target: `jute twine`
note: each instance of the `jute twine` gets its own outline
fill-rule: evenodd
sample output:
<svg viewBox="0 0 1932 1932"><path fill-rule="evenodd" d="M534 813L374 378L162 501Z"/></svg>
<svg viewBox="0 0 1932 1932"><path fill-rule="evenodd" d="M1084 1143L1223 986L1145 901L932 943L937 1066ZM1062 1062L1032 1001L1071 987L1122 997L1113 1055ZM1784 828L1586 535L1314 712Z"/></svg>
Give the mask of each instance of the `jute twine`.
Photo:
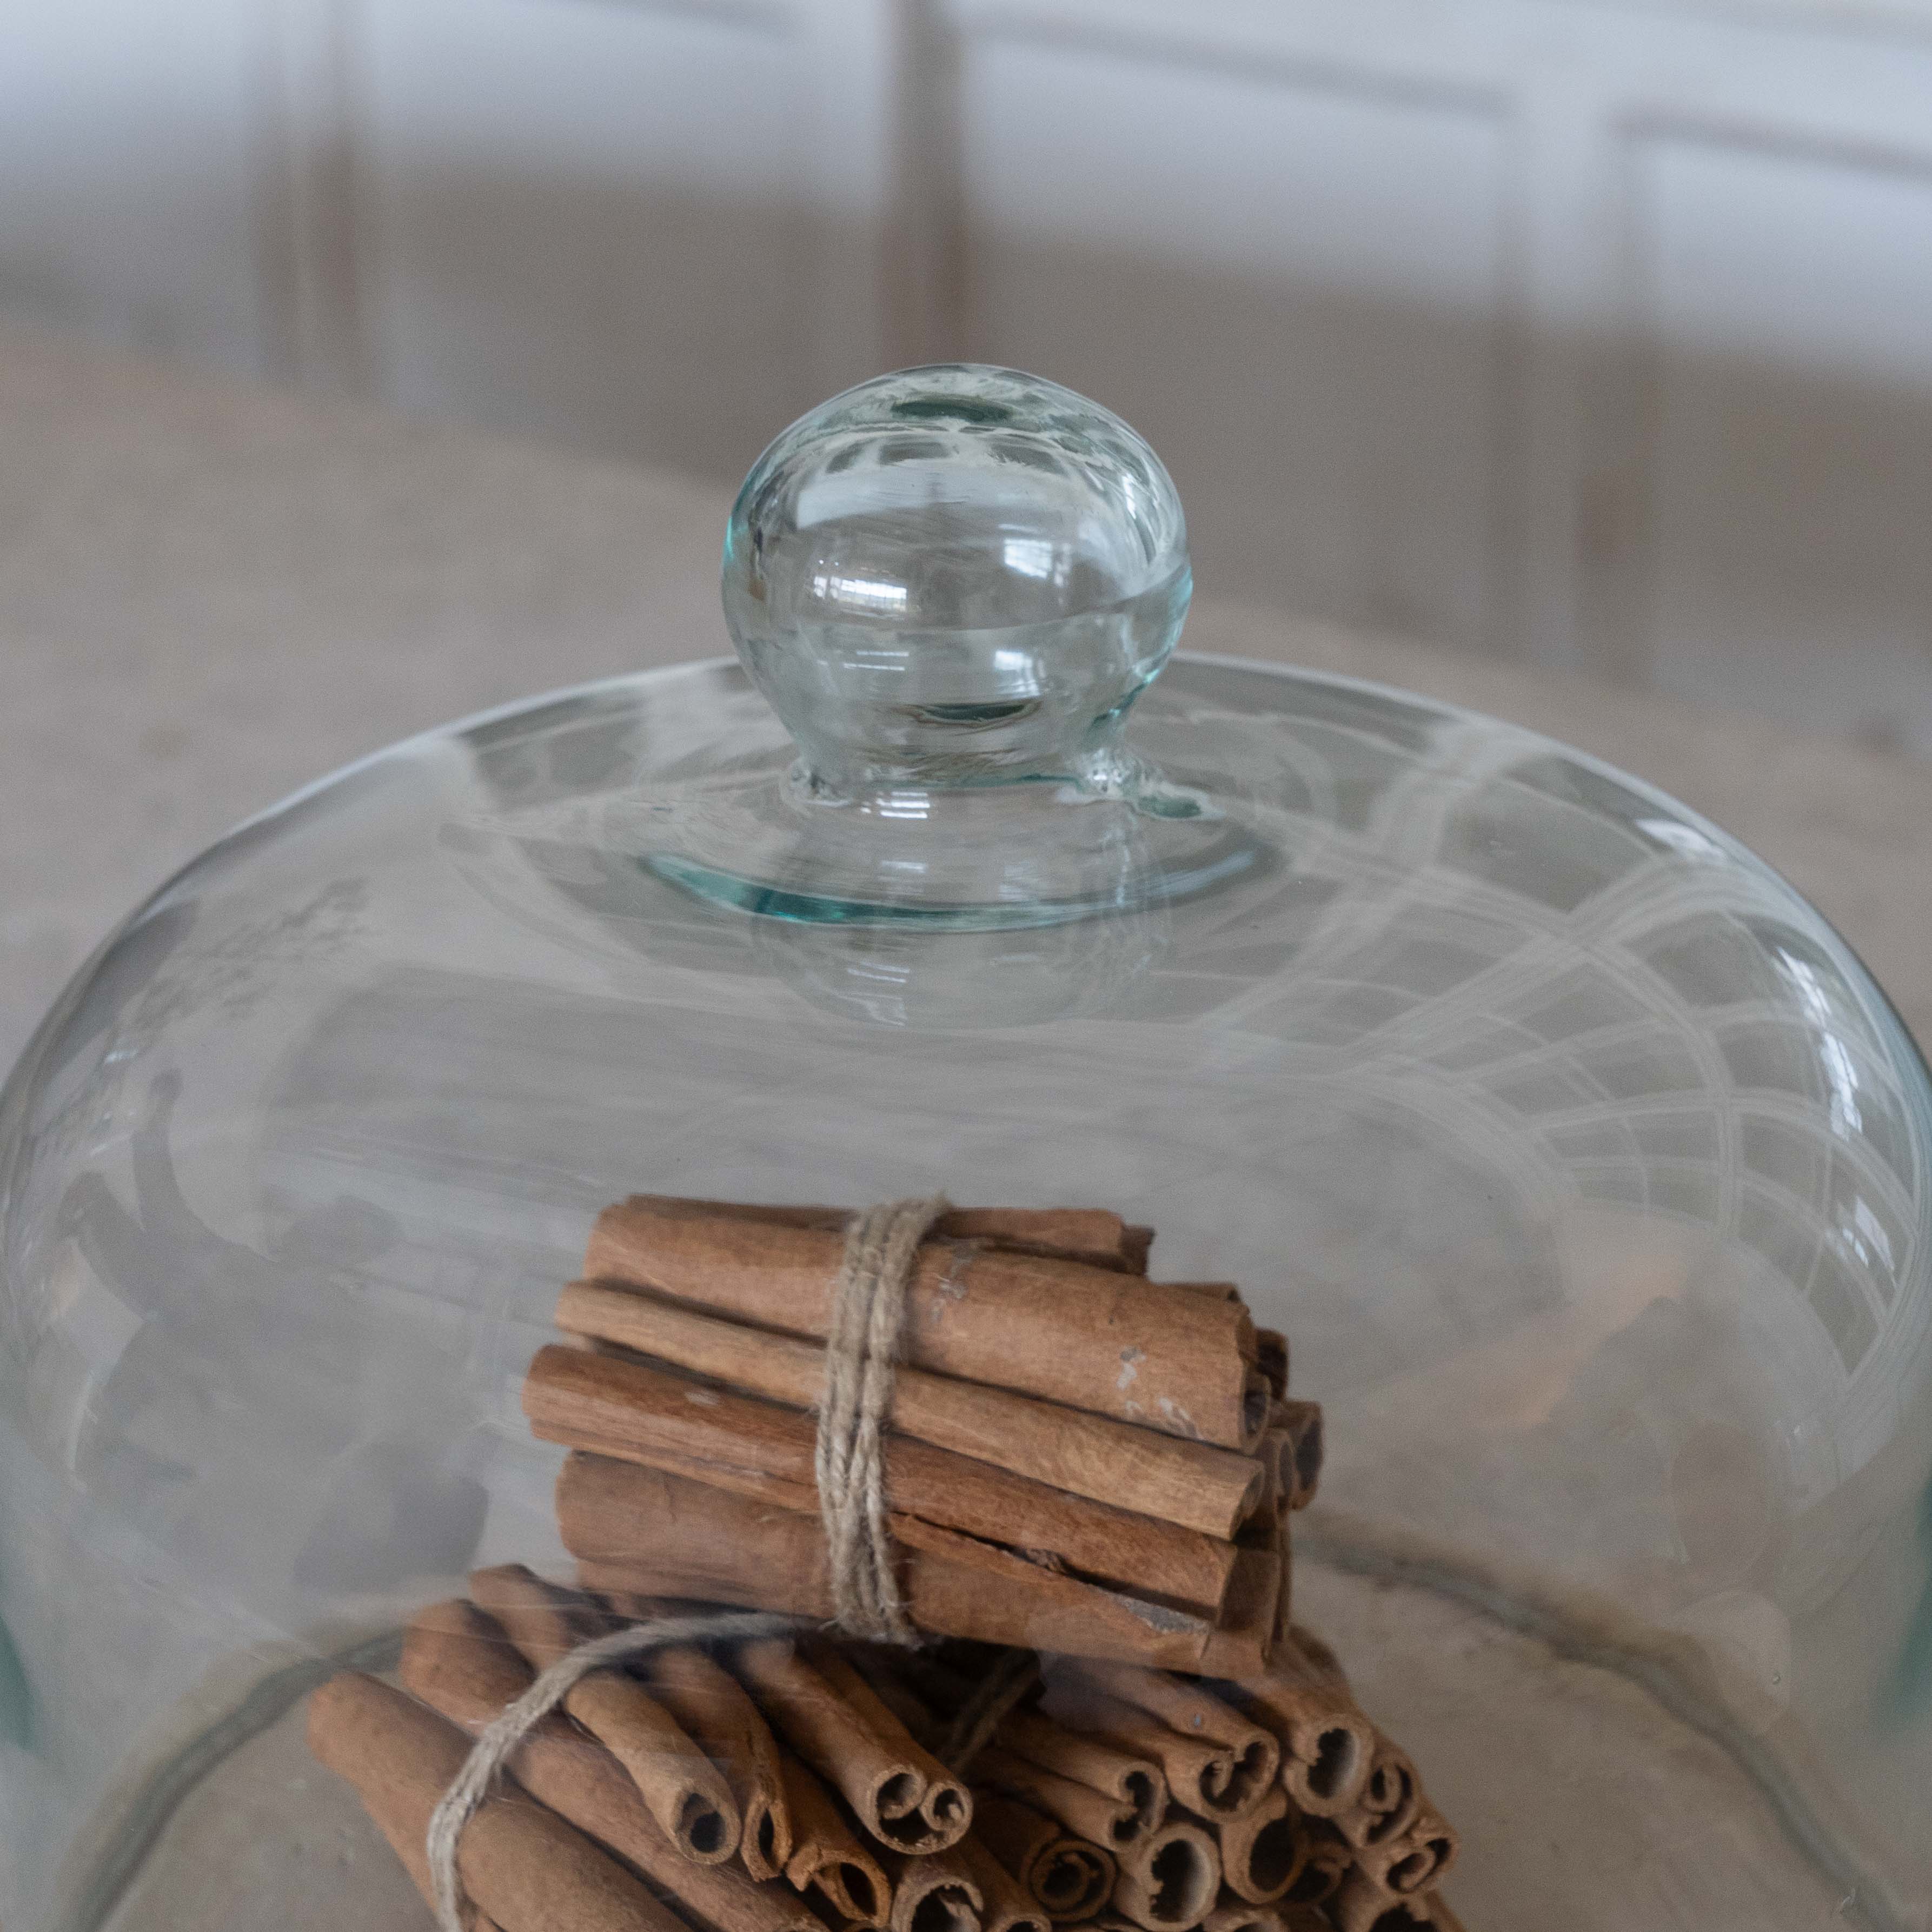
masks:
<svg viewBox="0 0 1932 1932"><path fill-rule="evenodd" d="M938 1196L882 1204L856 1214L848 1226L827 1338L826 1381L818 1415L815 1468L836 1627L856 1636L908 1645L919 1641L894 1576L883 1442L902 1337L906 1296L923 1238L950 1204ZM554 1663L479 1734L462 1770L433 1813L425 1841L440 1932L464 1932L458 1856L463 1832L522 1740L590 1672L681 1642L744 1641L799 1632L808 1620L768 1612L729 1611L655 1620L590 1640ZM941 1750L951 1768L961 1769L1030 1684L1036 1661L1024 1652L992 1675L955 1720Z"/></svg>

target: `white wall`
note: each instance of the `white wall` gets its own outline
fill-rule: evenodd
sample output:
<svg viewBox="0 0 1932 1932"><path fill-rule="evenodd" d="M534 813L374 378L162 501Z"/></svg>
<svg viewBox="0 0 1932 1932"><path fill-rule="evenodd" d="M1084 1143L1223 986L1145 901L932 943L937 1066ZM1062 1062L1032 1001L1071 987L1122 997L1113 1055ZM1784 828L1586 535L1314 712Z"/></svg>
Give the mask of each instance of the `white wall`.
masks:
<svg viewBox="0 0 1932 1932"><path fill-rule="evenodd" d="M1139 424L1166 454L1188 500L1202 589L1674 690L1932 750L1932 7L1919 0L70 0L0 16L0 310L98 336L733 479L769 434L814 399L880 366L958 353L1024 364L1088 389Z"/></svg>

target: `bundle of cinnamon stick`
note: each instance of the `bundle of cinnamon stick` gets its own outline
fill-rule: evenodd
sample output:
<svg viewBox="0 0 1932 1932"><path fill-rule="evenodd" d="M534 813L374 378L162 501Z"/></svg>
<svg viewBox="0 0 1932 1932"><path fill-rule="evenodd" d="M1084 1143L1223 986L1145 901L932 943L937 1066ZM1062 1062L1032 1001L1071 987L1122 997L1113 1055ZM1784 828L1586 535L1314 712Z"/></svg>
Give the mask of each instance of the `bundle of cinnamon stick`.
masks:
<svg viewBox="0 0 1932 1932"><path fill-rule="evenodd" d="M479 1932L808 1932L862 1925L887 1932L1385 1932L1456 1924L1436 1889L1457 1846L1407 1759L1358 1709L1332 1652L1290 1620L1289 1519L1319 1480L1321 1409L1288 1396L1286 1340L1254 1326L1233 1286L1149 1280L1150 1232L1098 1210L950 1211L921 1246L910 1287L884 1460L899 1586L928 1646L916 1651L826 1636L668 1649L586 1676L524 1741L460 1841L458 1871ZM311 1700L309 1736L316 1756L347 1778L428 1898L426 1828L476 1735L556 1658L619 1624L722 1604L827 1618L832 1606L814 1470L815 1426L844 1214L635 1196L598 1217L584 1270L558 1304L566 1342L538 1352L524 1391L535 1433L568 1448L556 1491L560 1523L580 1587L565 1590L514 1566L476 1574L471 1597L424 1610L408 1631L398 1687L362 1676L339 1677ZM1007 1697L989 1707L975 1687L1010 1678Z"/></svg>
<svg viewBox="0 0 1932 1932"><path fill-rule="evenodd" d="M460 1843L458 1869L477 1928L495 1932L1052 1932L1062 1927L1120 1932L1392 1932L1458 1924L1435 1889L1457 1847L1404 1755L1363 1716L1325 1647L1294 1630L1269 1676L1243 1684L1187 1678L1142 1666L1056 1656L967 1754L950 1748L976 1682L1004 1653L956 1642L919 1653L823 1638L660 1650L635 1667L596 1671L525 1738ZM408 1628L396 1685L349 1673L311 1699L308 1736L315 1756L350 1782L428 1899L432 1895L424 1844L430 1815L478 1734L558 1658L590 1637L668 1606L564 1589L516 1565L476 1573L471 1594L422 1611Z"/></svg>
<svg viewBox="0 0 1932 1932"><path fill-rule="evenodd" d="M1230 1285L1154 1282L1145 1274L1151 1233L1101 1210L978 1210L944 1216L919 1252L891 1409L886 1479L911 1620L928 1632L1238 1676L1264 1669L1288 1606L1286 1511L1312 1494L1321 1460L1319 1408L1286 1399L1286 1341L1256 1328ZM604 1211L591 1236L584 1280L564 1290L556 1319L572 1343L542 1349L528 1372L524 1407L537 1436L570 1448L557 1496L561 1532L588 1586L826 1616L832 1607L814 1473L814 1419L846 1216L836 1209L758 1208L638 1196Z"/></svg>

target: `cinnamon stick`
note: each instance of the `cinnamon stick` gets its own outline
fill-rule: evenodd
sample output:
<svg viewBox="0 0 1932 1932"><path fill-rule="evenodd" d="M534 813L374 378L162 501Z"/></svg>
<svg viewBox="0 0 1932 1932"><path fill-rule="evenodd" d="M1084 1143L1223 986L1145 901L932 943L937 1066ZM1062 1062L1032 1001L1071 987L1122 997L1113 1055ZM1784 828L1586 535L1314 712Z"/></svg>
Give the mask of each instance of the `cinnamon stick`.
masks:
<svg viewBox="0 0 1932 1932"><path fill-rule="evenodd" d="M1320 1906L1333 1899L1346 1876L1354 1870L1354 1851L1324 1820L1309 1822L1302 1864L1285 1898L1287 1904Z"/></svg>
<svg viewBox="0 0 1932 1932"><path fill-rule="evenodd" d="M919 1744L844 1661L827 1652L809 1664L789 1640L770 1640L747 1644L736 1654L734 1666L778 1730L806 1763L840 1793L866 1829L880 1842L898 1850L930 1854L956 1843L970 1825L972 1804L964 1787Z"/></svg>
<svg viewBox="0 0 1932 1932"><path fill-rule="evenodd" d="M1062 1682L1046 1708L1088 1736L1158 1762L1170 1791L1178 1802L1198 1812L1199 1793L1211 1784L1225 1788L1233 1773L1234 1756L1224 1747L1178 1735L1142 1710L1084 1686L1070 1696ZM1250 1802L1259 1796L1259 1790L1244 1795Z"/></svg>
<svg viewBox="0 0 1932 1932"><path fill-rule="evenodd" d="M1064 1645L1059 1647L1073 1654L1110 1654L1122 1660L1145 1663L1214 1677L1238 1678L1257 1676L1269 1667L1277 1640L1280 1604L1288 1579L1284 1547L1238 1547L1219 1625L1206 1636L1192 1665L1168 1658L1120 1658L1120 1652L1103 1653L1095 1646Z"/></svg>
<svg viewBox="0 0 1932 1932"><path fill-rule="evenodd" d="M1291 1510L1300 1510L1312 1500L1317 1491L1324 1458L1323 1413L1319 1402L1288 1400L1276 1404L1270 1433L1278 1427L1285 1439L1279 1480Z"/></svg>
<svg viewBox="0 0 1932 1932"><path fill-rule="evenodd" d="M1077 1725L1104 1730L1121 1739L1124 1748L1156 1759L1178 1802L1215 1821L1238 1817L1258 1804L1275 1781L1281 1756L1279 1744L1265 1729L1245 1718L1203 1686L1141 1666L1068 1659L1055 1670L1052 1708Z"/></svg>
<svg viewBox="0 0 1932 1932"><path fill-rule="evenodd" d="M1261 1802L1239 1816L1220 1820L1216 1827L1225 1885L1241 1900L1256 1905L1266 1905L1287 1896L1307 1859L1309 1834L1285 1790L1277 1784L1264 1792Z"/></svg>
<svg viewBox="0 0 1932 1932"><path fill-rule="evenodd" d="M1125 1224L1118 1214L1097 1208L951 1208L934 1223L933 1238L978 1241L1002 1249L1078 1260L1124 1272L1144 1275L1154 1229ZM745 1205L682 1197L647 1196L661 1207L687 1214L713 1213L787 1226L844 1232L851 1217L849 1210L819 1205Z"/></svg>
<svg viewBox="0 0 1932 1932"><path fill-rule="evenodd" d="M1290 1350L1287 1336L1277 1329L1257 1328L1256 1332L1257 1364L1275 1400L1286 1398L1290 1381Z"/></svg>
<svg viewBox="0 0 1932 1932"><path fill-rule="evenodd" d="M1076 1836L1117 1854L1151 1830L1132 1805L1075 1779L1047 1769L996 1743L984 1748L974 1762L975 1774L1002 1793L1042 1810Z"/></svg>
<svg viewBox="0 0 1932 1932"><path fill-rule="evenodd" d="M562 1540L579 1562L580 1582L593 1591L691 1598L827 1619L833 1615L823 1531L817 1517L604 1456L575 1452L566 1458L556 1488L556 1513Z"/></svg>
<svg viewBox="0 0 1932 1932"><path fill-rule="evenodd" d="M1114 1858L1103 1846L1072 1834L1048 1814L982 1785L974 1786L974 1834L1022 1884L1048 1918L1056 1925L1090 1918L1104 1907L1111 1898L1118 1870Z"/></svg>
<svg viewBox="0 0 1932 1932"><path fill-rule="evenodd" d="M892 1906L892 1882L881 1864L854 1832L830 1792L808 1767L788 1751L781 1751L780 1762L786 1808L792 1824L793 1846L784 1877L798 1892L816 1888L842 1920L880 1928L887 1924Z"/></svg>
<svg viewBox="0 0 1932 1932"><path fill-rule="evenodd" d="M578 1562L580 1581L590 1589L694 1598L826 1618L833 1615L819 1518L618 1460L578 1452L567 1458L556 1489L560 1532ZM1204 1619L1058 1574L1006 1551L913 1518L894 1515L890 1529L903 1550L902 1588L914 1619L923 1630L1003 1645L1105 1656L1186 1670L1256 1674L1268 1648L1250 1628L1222 1634ZM1244 1564L1253 1552L1238 1553L1229 1601L1243 1600Z"/></svg>
<svg viewBox="0 0 1932 1932"><path fill-rule="evenodd" d="M884 1858L893 1888L890 1932L981 1932L984 1898L975 1870L963 1844L916 1856L887 1852Z"/></svg>
<svg viewBox="0 0 1932 1932"><path fill-rule="evenodd" d="M505 1932L685 1932L680 1922L634 1875L580 1832L508 1781L472 1817L460 1840L458 1868L464 1888L478 1912ZM431 1814L469 1756L470 1739L452 1724L406 1694L364 1675L346 1672L323 1685L310 1696L307 1736L313 1755L354 1786L366 1809L428 1898L430 1895L424 1841Z"/></svg>
<svg viewBox="0 0 1932 1932"><path fill-rule="evenodd" d="M1051 1922L1027 1887L1011 1872L976 1831L962 1840L954 1853L982 1895L980 1918L983 1932L1051 1932Z"/></svg>
<svg viewBox="0 0 1932 1932"><path fill-rule="evenodd" d="M562 1708L610 1750L636 1785L652 1815L685 1856L699 1864L723 1864L738 1850L742 1821L728 1783L699 1746L634 1678L608 1668L585 1676L566 1696ZM540 1671L602 1628L597 1610L580 1595L547 1583L519 1564L476 1571L470 1582L478 1604L494 1616L532 1664Z"/></svg>
<svg viewBox="0 0 1932 1932"><path fill-rule="evenodd" d="M550 1345L537 1353L524 1385L523 1407L538 1438L632 1460L742 1492L814 1509L815 1420L805 1412L701 1383L651 1364ZM1214 1612L1222 1603L1235 1566L1234 1544L1170 1522L1072 1497L1062 1490L920 1441L894 1436L886 1442L886 1480L896 1511L994 1542L1052 1552L1073 1569L1108 1582L1133 1583L1139 1593Z"/></svg>
<svg viewBox="0 0 1932 1932"><path fill-rule="evenodd" d="M1357 1868L1391 1892L1408 1896L1432 1890L1445 1876L1455 1862L1460 1850L1460 1836L1425 1798L1420 1800L1406 1828L1358 1850Z"/></svg>
<svg viewBox="0 0 1932 1932"><path fill-rule="evenodd" d="M641 1666L651 1691L723 1772L742 1820L740 1853L746 1869L756 1880L776 1879L782 1874L791 1853L791 1827L785 1806L778 1749L768 1726L752 1699L725 1669L695 1646L679 1646L652 1652Z"/></svg>
<svg viewBox="0 0 1932 1932"><path fill-rule="evenodd" d="M1269 1389L1254 1363L1253 1326L1243 1307L1078 1262L990 1250L939 1240L923 1246L907 1298L905 1358L914 1366L1020 1392L1237 1450L1251 1449L1266 1420ZM843 1256L843 1234L710 1210L698 1213L638 1196L600 1214L587 1252L585 1275L641 1286L760 1326L823 1339L829 1328L832 1289Z"/></svg>
<svg viewBox="0 0 1932 1932"><path fill-rule="evenodd" d="M1214 1903L1220 1885L1220 1858L1213 1840L1204 1829L1186 1820L1171 1817L1156 1831L1119 1855L1119 1871L1114 1901L1116 1910L1148 1932L1167 1932L1198 1925Z"/></svg>
<svg viewBox="0 0 1932 1932"><path fill-rule="evenodd" d="M1246 1616L1258 1620L1271 1604L1274 1611L1269 1621L1269 1653L1288 1636L1291 1622L1294 1568L1292 1564L1287 1502L1280 1503L1271 1502L1243 1528L1238 1547L1243 1555L1234 1560L1238 1578L1228 1580L1228 1596L1221 1607L1221 1620L1227 1625L1242 1622L1242 1604L1249 1601L1235 1586L1243 1560L1258 1561L1247 1552L1264 1552L1270 1574L1250 1586L1260 1590ZM1252 1666L1228 1666L1220 1671L1226 1677L1249 1677L1255 1672ZM1268 1438L1263 1436L1261 1449L1268 1449Z"/></svg>
<svg viewBox="0 0 1932 1932"><path fill-rule="evenodd" d="M938 1755L946 1756L941 1748L949 1728L902 1676L890 1670L866 1676L866 1682L873 1692L920 1744Z"/></svg>
<svg viewBox="0 0 1932 1932"><path fill-rule="evenodd" d="M1358 1868L1348 1872L1325 1910L1335 1932L1410 1932L1413 1927L1430 1925L1432 1916L1427 1898L1398 1894L1388 1891Z"/></svg>
<svg viewBox="0 0 1932 1932"><path fill-rule="evenodd" d="M698 1864L689 1861L652 1815L622 1767L602 1746L555 1712L533 1727L509 1760L509 1769L532 1796L678 1898L716 1932L824 1932L824 1927L794 1892L768 1876L762 1882L730 1864ZM496 1622L468 1601L459 1600L434 1606L413 1619L406 1635L399 1674L405 1688L473 1737L529 1688L535 1672Z"/></svg>
<svg viewBox="0 0 1932 1932"><path fill-rule="evenodd" d="M899 1432L1078 1496L1226 1539L1261 1502L1264 1472L1255 1458L992 1388L902 1366L895 1380L890 1423ZM818 1401L825 1381L824 1349L817 1343L727 1321L638 1288L577 1282L562 1291L555 1320L566 1333L611 1343L796 1407L808 1408Z"/></svg>
<svg viewBox="0 0 1932 1932"><path fill-rule="evenodd" d="M1414 1764L1400 1748L1376 1731L1369 1772L1352 1802L1330 1815L1335 1828L1358 1850L1393 1840L1408 1831L1417 1816L1421 1798Z"/></svg>
<svg viewBox="0 0 1932 1932"><path fill-rule="evenodd" d="M1287 1932L1287 1922L1282 1913L1272 1906L1230 1897L1225 1889L1220 1900L1210 1909L1202 1923L1202 1932Z"/></svg>
<svg viewBox="0 0 1932 1932"><path fill-rule="evenodd" d="M957 1829L962 1838L974 1819L971 1797L962 1780L935 1754L842 1648L820 1639L802 1646L802 1654L862 1725L892 1750L910 1748L917 1754L917 1767L927 1784L918 1809L942 1838Z"/></svg>
<svg viewBox="0 0 1932 1932"><path fill-rule="evenodd" d="M1250 1552L1238 1550L1220 1628L1204 1617L1058 1573L987 1544L913 1518L894 1516L891 1533L909 1552L905 1588L915 1620L926 1629L1010 1646L1098 1656L1218 1674L1254 1672L1272 1650L1272 1629L1257 1625Z"/></svg>
<svg viewBox="0 0 1932 1932"><path fill-rule="evenodd" d="M1311 1657L1299 1628L1278 1646L1268 1675L1238 1682L1230 1691L1241 1709L1276 1736L1282 1748L1281 1781L1298 1809L1310 1815L1332 1818L1354 1806L1369 1775L1376 1742L1374 1729L1356 1706L1340 1672Z"/></svg>
<svg viewBox="0 0 1932 1932"><path fill-rule="evenodd" d="M1104 1836L1088 1832L1098 1842L1117 1848L1135 1842L1154 1828L1166 1815L1170 1794L1159 1761L1115 1740L1096 1738L1065 1725L1036 1710L1021 1708L1010 1712L994 1734L998 1745L1064 1778L1071 1779L1109 1799L1118 1810L1124 1808L1130 1821L1124 1823L1118 1817ZM1078 1820L1065 1820L1075 1829L1085 1829Z"/></svg>

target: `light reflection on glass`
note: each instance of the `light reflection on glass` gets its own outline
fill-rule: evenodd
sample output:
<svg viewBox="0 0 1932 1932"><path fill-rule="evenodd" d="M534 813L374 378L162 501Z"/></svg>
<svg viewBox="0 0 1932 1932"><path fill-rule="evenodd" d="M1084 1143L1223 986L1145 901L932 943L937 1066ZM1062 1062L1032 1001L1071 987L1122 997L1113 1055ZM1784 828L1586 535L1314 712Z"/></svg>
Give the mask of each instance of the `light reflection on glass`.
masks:
<svg viewBox="0 0 1932 1932"><path fill-rule="evenodd" d="M1044 580L1052 580L1057 576L1058 546L1050 539L1028 537L1007 536L1003 542L1003 560L1006 569Z"/></svg>
<svg viewBox="0 0 1932 1932"><path fill-rule="evenodd" d="M1680 856L1691 860L1718 860L1724 856L1714 842L1694 827L1676 820L1649 817L1636 820L1636 829L1655 842L1675 851Z"/></svg>
<svg viewBox="0 0 1932 1932"><path fill-rule="evenodd" d="M855 608L868 614L901 614L907 610L908 594L905 585L872 579L839 576L822 572L814 574L812 579L813 593L820 600Z"/></svg>

